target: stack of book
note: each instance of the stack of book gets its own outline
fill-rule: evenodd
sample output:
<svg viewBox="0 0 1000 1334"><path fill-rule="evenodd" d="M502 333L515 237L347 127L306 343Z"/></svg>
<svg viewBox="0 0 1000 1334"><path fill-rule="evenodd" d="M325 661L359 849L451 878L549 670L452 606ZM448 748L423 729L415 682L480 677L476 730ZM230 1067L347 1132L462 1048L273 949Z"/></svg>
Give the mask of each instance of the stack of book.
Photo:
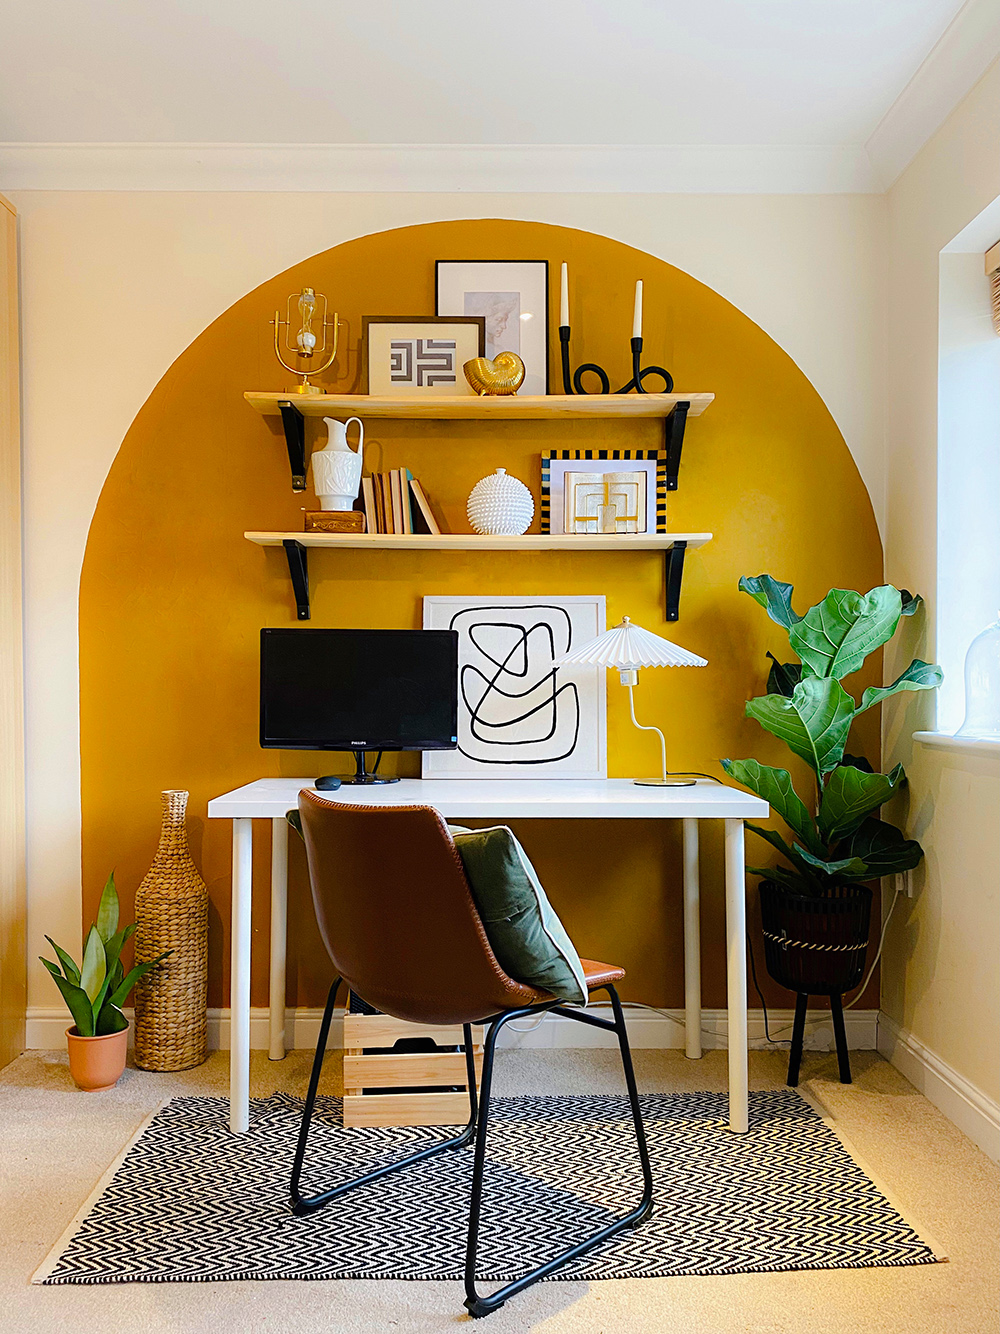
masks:
<svg viewBox="0 0 1000 1334"><path fill-rule="evenodd" d="M417 533L440 534L441 528L434 515L427 497L420 484L406 468L362 477L362 494L367 532L404 535Z"/></svg>

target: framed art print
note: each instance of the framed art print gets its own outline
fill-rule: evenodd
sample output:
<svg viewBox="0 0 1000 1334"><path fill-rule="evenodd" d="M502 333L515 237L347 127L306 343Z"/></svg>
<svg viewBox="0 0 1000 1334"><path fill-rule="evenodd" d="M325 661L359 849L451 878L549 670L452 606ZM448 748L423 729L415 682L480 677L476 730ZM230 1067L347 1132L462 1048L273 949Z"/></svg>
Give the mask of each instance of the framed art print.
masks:
<svg viewBox="0 0 1000 1334"><path fill-rule="evenodd" d="M565 479L567 473L614 474L641 472L646 473L645 490L645 525L638 530L649 534L667 532L666 515L666 451L662 449L620 449L616 450L557 450L543 452L541 458L540 528L543 533L564 533Z"/></svg>
<svg viewBox="0 0 1000 1334"><path fill-rule="evenodd" d="M570 779L605 779L607 771L605 668L591 664L554 668L554 660L605 630L605 600L602 595L576 596L485 597L487 596L426 596L423 600L423 628L457 630L459 638L458 749L422 753L422 774L426 778L516 779L554 777Z"/></svg>
<svg viewBox="0 0 1000 1334"><path fill-rule="evenodd" d="M525 378L518 392L526 396L548 394L548 261L485 261L437 260L436 265L436 309L438 316L484 316L486 324L486 357L492 359L500 352L509 351L520 356L525 366Z"/></svg>
<svg viewBox="0 0 1000 1334"><path fill-rule="evenodd" d="M463 363L486 354L486 319L480 316L435 317L364 316L362 323L363 380L369 395L475 395L463 372Z"/></svg>

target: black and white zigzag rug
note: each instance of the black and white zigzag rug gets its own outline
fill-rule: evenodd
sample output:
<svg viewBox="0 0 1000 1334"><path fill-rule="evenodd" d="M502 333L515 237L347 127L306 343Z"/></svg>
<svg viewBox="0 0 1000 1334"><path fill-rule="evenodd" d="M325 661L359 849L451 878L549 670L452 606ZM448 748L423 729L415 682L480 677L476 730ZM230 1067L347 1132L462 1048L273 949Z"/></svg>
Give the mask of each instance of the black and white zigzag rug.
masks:
<svg viewBox="0 0 1000 1334"><path fill-rule="evenodd" d="M157 1112L71 1238L34 1279L47 1284L337 1278L456 1279L462 1275L472 1150L457 1149L361 1188L308 1217L294 1218L287 1204L288 1178L302 1103L284 1093L252 1102L249 1134L230 1135L225 1101L217 1098L177 1098ZM721 1093L652 1095L642 1098L656 1185L654 1214L648 1221L558 1272L558 1279L601 1279L927 1264L937 1258L857 1165L822 1118L793 1090L751 1093L749 1134L735 1135L726 1130L727 1100ZM540 1096L494 1099L480 1246L480 1278L506 1281L634 1206L642 1186L626 1099L612 1096ZM343 1129L338 1098L320 1099L310 1138L304 1191L325 1188L454 1133L450 1128Z"/></svg>

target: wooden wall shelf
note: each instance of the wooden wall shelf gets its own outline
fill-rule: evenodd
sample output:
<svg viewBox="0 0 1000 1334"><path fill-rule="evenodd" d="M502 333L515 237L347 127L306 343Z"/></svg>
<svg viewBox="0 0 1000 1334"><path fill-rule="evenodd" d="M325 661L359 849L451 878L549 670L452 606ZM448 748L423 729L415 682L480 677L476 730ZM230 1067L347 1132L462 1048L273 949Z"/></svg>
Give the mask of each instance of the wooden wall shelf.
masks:
<svg viewBox="0 0 1000 1334"><path fill-rule="evenodd" d="M607 417L664 418L671 415L679 403L687 402L690 416L700 416L714 399L714 394L704 393L509 396L427 395L374 396L359 394L330 394L308 395L251 391L244 394L247 402L263 415L281 415L281 404L290 402L304 417L354 415L361 417L399 419L532 420Z"/></svg>
<svg viewBox="0 0 1000 1334"><path fill-rule="evenodd" d="M308 548L333 549L460 552L474 551L587 552L617 553L662 552L665 556L665 617L667 621L677 621L685 551L703 546L713 538L711 533L589 535L585 534L527 534L519 536L486 536L473 534L409 535L267 531L248 531L243 536L259 546L282 547L286 555L300 620L310 620L308 565Z"/></svg>
<svg viewBox="0 0 1000 1334"><path fill-rule="evenodd" d="M374 396L355 394L288 394L250 390L244 394L245 400L264 416L281 416L295 492L306 489L305 418L326 416L395 419L458 420L486 422L501 420L574 420L607 418L658 419L664 421L664 441L667 454L667 490L676 490L687 416L700 416L714 400L714 394L705 392L648 394L509 396L438 395Z"/></svg>

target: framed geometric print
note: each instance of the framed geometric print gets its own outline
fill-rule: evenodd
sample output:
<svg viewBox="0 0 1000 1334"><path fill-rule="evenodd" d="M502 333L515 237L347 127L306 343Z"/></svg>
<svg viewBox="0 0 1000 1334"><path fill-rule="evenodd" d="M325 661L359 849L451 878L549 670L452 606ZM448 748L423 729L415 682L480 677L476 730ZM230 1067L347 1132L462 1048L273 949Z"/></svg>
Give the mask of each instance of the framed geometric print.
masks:
<svg viewBox="0 0 1000 1334"><path fill-rule="evenodd" d="M483 356L486 344L486 321L484 317L464 316L441 318L430 316L401 317L364 316L362 322L362 352L365 392L374 396L419 395L475 395L464 374L463 367L467 361Z"/></svg>
<svg viewBox="0 0 1000 1334"><path fill-rule="evenodd" d="M541 456L541 486L540 525L542 533L559 534L564 532L564 478L567 473L622 473L641 470L646 473L645 497L646 501L646 523L640 530L649 533L665 533L667 529L666 451L662 449L607 449L565 450L544 451Z"/></svg>

